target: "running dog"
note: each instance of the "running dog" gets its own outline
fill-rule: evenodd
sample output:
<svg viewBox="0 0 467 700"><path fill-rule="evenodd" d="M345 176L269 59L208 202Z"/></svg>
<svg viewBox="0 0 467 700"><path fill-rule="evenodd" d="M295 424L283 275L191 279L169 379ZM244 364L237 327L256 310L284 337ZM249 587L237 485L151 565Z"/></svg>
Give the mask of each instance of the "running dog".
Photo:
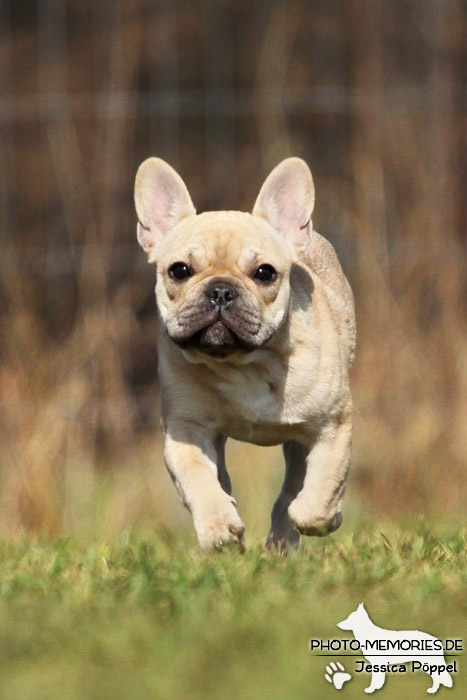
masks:
<svg viewBox="0 0 467 700"><path fill-rule="evenodd" d="M159 357L166 464L183 502L191 512L200 546L220 548L233 542L243 550L243 528L224 461L224 447L227 437L260 445L283 445L286 464L285 482L273 509L267 547L297 546L301 535L324 535L338 528L342 522L341 505L350 459L352 417L349 372L355 349L355 319L352 293L331 244L313 230L311 220L314 203L314 185L308 165L299 158L288 158L275 168L264 183L251 214L237 211L207 212L197 215L183 180L166 162L152 157L141 164L136 177L135 196L138 240L157 270L156 297L160 320Z"/></svg>

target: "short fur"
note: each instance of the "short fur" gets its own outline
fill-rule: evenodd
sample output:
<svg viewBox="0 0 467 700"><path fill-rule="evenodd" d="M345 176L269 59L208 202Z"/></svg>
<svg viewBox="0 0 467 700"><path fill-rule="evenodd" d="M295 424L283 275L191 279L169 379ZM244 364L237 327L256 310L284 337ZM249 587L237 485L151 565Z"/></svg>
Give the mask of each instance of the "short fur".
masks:
<svg viewBox="0 0 467 700"><path fill-rule="evenodd" d="M267 546L299 545L299 534L322 535L336 529L343 522L340 509L350 458L352 407L348 374L355 352L355 319L352 293L331 244L312 229L311 218L314 202L314 186L308 166L299 158L288 158L275 168L264 183L252 213L233 211L206 212L197 216L184 182L169 165L154 157L141 164L136 178L135 197L138 220L138 239L157 269L156 295L161 324L159 354L166 464L182 500L191 512L199 542L203 548L218 547L235 541L242 549L244 527L232 496L224 459L224 447L227 436L260 445L284 444L287 476L273 510ZM278 277L266 284L255 276L261 265L272 265ZM182 281L171 277L173 263L185 263L192 275ZM228 301L218 299L222 287L228 290Z"/></svg>

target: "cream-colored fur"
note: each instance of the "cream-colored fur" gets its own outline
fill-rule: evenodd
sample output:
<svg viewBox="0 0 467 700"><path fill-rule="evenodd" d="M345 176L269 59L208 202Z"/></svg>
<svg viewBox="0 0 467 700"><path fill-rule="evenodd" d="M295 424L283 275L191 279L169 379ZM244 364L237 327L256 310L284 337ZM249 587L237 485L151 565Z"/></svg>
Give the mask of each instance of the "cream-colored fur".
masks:
<svg viewBox="0 0 467 700"><path fill-rule="evenodd" d="M321 535L338 528L342 520L340 509L350 458L352 408L348 374L355 350L355 319L352 293L331 245L311 228L311 217L314 201L314 186L308 166L298 158L289 158L276 167L263 185L252 214L233 211L209 212L197 215L183 181L167 163L152 157L141 165L136 178L135 197L138 219L138 239L157 269L156 296L161 322L159 357L166 463L184 504L191 510L197 535L202 548L219 547L233 541L243 547L243 525L230 492L230 482L224 463L224 447L227 436L260 445L283 444L286 463L285 481L273 509L268 546L298 545L299 534ZM258 280L257 267L267 264L276 270L278 279L265 283ZM185 263L191 275L183 280L170 278L173 264ZM219 285L227 285L230 296L219 301Z"/></svg>

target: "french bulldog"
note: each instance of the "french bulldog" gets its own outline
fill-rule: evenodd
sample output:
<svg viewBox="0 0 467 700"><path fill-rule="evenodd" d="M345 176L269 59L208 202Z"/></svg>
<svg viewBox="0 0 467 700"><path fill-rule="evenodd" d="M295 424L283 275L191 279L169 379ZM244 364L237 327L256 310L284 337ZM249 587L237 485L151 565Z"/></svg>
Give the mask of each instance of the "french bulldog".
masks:
<svg viewBox="0 0 467 700"><path fill-rule="evenodd" d="M224 458L224 449L227 437L260 445L283 445L286 468L282 489L274 505L266 547L282 549L299 546L300 535L324 535L337 529L342 522L341 505L350 459L352 424L352 405L348 373L354 356L356 333L353 295L331 244L311 228L315 195L311 173L305 161L295 157L282 161L265 180L251 214L238 211L205 212L197 215L185 184L173 168L159 158L148 158L138 168L135 186L138 240L157 272L156 297L161 326L158 348L166 465L184 504L190 510L201 548L221 548L232 543L244 550L244 526L238 512Z"/></svg>

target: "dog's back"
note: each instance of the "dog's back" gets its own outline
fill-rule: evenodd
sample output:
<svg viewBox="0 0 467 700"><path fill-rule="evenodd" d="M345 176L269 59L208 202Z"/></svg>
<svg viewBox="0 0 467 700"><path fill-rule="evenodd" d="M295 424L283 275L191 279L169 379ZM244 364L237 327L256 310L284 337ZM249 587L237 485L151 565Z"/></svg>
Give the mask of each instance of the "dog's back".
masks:
<svg viewBox="0 0 467 700"><path fill-rule="evenodd" d="M350 285L344 274L332 244L317 232L312 231L310 243L300 254L301 259L321 281L325 288L326 294L334 320L341 336L347 348L349 365L351 365L355 356L356 336L356 330L354 300Z"/></svg>

